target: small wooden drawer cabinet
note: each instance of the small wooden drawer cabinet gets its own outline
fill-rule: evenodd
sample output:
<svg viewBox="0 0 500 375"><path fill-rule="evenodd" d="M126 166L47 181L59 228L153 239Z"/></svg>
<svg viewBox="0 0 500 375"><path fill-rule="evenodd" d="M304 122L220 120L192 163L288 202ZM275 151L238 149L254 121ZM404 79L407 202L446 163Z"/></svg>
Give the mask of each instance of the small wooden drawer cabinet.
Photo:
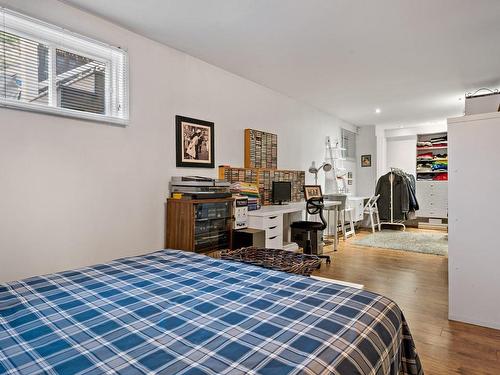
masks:
<svg viewBox="0 0 500 375"><path fill-rule="evenodd" d="M177 249L201 253L214 251L222 249L229 249L231 246L231 238L233 223L233 198L226 199L204 199L200 200L172 199L167 199L166 248Z"/></svg>

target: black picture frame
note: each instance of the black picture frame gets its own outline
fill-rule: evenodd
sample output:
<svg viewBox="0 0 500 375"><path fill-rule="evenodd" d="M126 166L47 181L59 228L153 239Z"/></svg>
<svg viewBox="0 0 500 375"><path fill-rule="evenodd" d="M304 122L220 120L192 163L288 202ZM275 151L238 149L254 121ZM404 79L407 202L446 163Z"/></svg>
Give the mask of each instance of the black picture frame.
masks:
<svg viewBox="0 0 500 375"><path fill-rule="evenodd" d="M319 198L323 197L321 186L322 185L304 185L303 187L305 200L307 201L312 198Z"/></svg>
<svg viewBox="0 0 500 375"><path fill-rule="evenodd" d="M371 167L372 165L371 158L371 154L367 154L369 155L361 155L361 167Z"/></svg>
<svg viewBox="0 0 500 375"><path fill-rule="evenodd" d="M215 142L214 123L207 121L184 116L176 115L176 167L211 168L215 168Z"/></svg>

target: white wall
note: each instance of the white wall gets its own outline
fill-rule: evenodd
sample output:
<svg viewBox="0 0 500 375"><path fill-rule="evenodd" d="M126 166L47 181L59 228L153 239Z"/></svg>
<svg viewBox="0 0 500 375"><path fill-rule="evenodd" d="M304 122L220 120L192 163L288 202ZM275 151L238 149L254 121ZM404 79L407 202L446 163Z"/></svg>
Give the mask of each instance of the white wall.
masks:
<svg viewBox="0 0 500 375"><path fill-rule="evenodd" d="M498 234L499 221L498 202L498 193L500 189L500 154L498 150L498 139L500 139L500 112L462 117L448 120L449 157L451 169L449 174L449 318L451 319L500 329L500 273L499 269L500 259L500 248Z"/></svg>
<svg viewBox="0 0 500 375"><path fill-rule="evenodd" d="M358 128L357 143L356 149L357 151L356 171L357 179L357 194L361 196L372 196L375 191L376 182L377 178L376 174L377 158L377 147L375 126L363 126ZM371 155L372 163L372 167L361 167L361 155Z"/></svg>
<svg viewBox="0 0 500 375"><path fill-rule="evenodd" d="M325 135L338 139L340 126L356 130L338 119L180 52L164 46L54 0L0 0L0 4L102 41L128 49L130 64L130 125L124 128L77 120L0 108L0 281L71 268L162 248L164 244L164 203L168 193L168 183L172 175L194 174L216 176L216 169L175 169L174 116L179 114L215 122L216 146L216 164L243 165L243 129L250 127L278 133L279 168L307 170L312 160L323 161Z"/></svg>
<svg viewBox="0 0 500 375"><path fill-rule="evenodd" d="M408 137L387 138L387 145L386 162L388 168L398 168L403 170L407 173L413 174L416 178L416 148L417 136L406 136Z"/></svg>

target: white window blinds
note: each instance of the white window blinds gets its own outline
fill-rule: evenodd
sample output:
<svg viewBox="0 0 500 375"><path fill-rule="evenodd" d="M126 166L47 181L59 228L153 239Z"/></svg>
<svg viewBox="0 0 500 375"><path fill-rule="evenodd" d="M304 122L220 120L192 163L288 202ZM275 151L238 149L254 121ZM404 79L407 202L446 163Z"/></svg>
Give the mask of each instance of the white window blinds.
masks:
<svg viewBox="0 0 500 375"><path fill-rule="evenodd" d="M343 153L343 157L346 159L351 160L355 160L356 158L356 133L352 132L343 128L341 130L341 138L342 142L341 143L343 149L344 147Z"/></svg>
<svg viewBox="0 0 500 375"><path fill-rule="evenodd" d="M0 105L21 109L82 118L125 125L128 121L128 88L127 55L123 50L101 43L0 7Z"/></svg>

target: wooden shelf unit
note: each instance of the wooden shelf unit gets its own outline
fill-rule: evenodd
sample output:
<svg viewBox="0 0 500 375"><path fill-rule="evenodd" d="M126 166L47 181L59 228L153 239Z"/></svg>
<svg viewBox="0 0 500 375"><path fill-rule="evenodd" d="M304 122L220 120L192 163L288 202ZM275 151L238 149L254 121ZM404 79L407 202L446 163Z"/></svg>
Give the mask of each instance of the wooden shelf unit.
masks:
<svg viewBox="0 0 500 375"><path fill-rule="evenodd" d="M244 164L245 168L254 168L277 169L277 135L275 134L253 129L245 129L244 154Z"/></svg>
<svg viewBox="0 0 500 375"><path fill-rule="evenodd" d="M261 168L235 168L228 166L219 166L219 179L223 179L231 183L238 182L244 182L256 184L258 186L262 205L272 205L272 181L290 181L292 185L292 202L300 202L303 198L303 187L305 183L305 171L269 169Z"/></svg>
<svg viewBox="0 0 500 375"><path fill-rule="evenodd" d="M166 248L176 249L202 253L231 248L233 221L233 198L192 200L186 199L178 199L168 198L167 203L166 234Z"/></svg>

